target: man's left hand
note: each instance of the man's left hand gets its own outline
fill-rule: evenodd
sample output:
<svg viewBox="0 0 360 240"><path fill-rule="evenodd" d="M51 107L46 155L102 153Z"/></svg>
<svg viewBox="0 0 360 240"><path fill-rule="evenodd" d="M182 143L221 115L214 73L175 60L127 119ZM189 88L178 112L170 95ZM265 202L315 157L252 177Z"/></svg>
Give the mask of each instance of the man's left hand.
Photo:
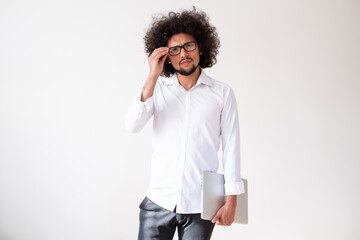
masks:
<svg viewBox="0 0 360 240"><path fill-rule="evenodd" d="M233 222L235 217L236 205L236 195L229 195L227 196L226 197L226 202L218 211L212 220L212 222L218 224L216 225L230 226Z"/></svg>

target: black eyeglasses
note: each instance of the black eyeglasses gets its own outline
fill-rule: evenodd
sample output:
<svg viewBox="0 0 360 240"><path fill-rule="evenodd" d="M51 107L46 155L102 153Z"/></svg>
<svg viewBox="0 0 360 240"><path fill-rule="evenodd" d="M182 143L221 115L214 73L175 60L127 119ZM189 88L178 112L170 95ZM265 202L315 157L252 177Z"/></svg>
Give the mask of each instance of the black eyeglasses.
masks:
<svg viewBox="0 0 360 240"><path fill-rule="evenodd" d="M185 51L190 52L196 49L196 41L190 41L192 42L188 42L181 46L178 46L170 47L168 53L169 51L169 55L174 56L179 55L181 51L181 48L184 48Z"/></svg>

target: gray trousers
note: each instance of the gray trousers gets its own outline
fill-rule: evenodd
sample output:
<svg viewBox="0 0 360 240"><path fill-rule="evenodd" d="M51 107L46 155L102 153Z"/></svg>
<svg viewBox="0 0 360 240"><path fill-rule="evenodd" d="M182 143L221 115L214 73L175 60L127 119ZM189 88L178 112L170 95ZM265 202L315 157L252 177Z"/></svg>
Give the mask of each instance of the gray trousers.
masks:
<svg viewBox="0 0 360 240"><path fill-rule="evenodd" d="M215 224L210 221L201 219L200 214L178 214L163 208L159 206L146 197L141 203L139 207L140 209L140 213L139 217L140 223L138 236L138 240L172 240L177 226L178 232L179 240L210 240Z"/></svg>

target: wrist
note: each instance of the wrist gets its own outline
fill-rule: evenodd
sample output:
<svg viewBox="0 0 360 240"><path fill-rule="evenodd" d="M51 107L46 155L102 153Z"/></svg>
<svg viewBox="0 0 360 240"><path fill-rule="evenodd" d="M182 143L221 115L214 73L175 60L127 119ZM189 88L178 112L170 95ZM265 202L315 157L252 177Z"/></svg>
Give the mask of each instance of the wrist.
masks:
<svg viewBox="0 0 360 240"><path fill-rule="evenodd" d="M226 198L225 204L227 207L231 207L236 208L237 204L237 196L235 195L227 195Z"/></svg>
<svg viewBox="0 0 360 240"><path fill-rule="evenodd" d="M157 82L158 77L156 77L149 75L145 83L143 90L145 90L145 88L154 88Z"/></svg>
<svg viewBox="0 0 360 240"><path fill-rule="evenodd" d="M155 82L156 82L160 75L160 74L155 73L151 72L150 72L148 76L148 81Z"/></svg>

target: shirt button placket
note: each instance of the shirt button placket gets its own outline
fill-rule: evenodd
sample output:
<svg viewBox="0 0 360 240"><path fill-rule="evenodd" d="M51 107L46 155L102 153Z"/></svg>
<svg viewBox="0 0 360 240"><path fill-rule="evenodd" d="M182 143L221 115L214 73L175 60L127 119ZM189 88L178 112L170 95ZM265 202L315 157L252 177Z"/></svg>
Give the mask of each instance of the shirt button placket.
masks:
<svg viewBox="0 0 360 240"><path fill-rule="evenodd" d="M185 107L186 113L184 125L184 134L185 132L184 141L184 152L182 160L183 160L182 169L182 180L180 190L180 200L182 211L185 206L186 208L186 204L183 200L182 193L183 195L184 191L185 175L184 177L185 172L187 156L187 152L188 136L189 132L190 114L191 96L190 91L187 91L186 94L186 98ZM186 190L187 186L185 184L185 192Z"/></svg>

